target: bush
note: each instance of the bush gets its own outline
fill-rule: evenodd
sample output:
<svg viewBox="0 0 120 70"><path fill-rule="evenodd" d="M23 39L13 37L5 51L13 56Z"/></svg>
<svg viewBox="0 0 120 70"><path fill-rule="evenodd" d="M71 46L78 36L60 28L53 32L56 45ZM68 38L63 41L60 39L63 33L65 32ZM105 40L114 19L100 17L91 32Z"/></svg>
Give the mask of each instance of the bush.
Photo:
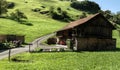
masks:
<svg viewBox="0 0 120 70"><path fill-rule="evenodd" d="M47 11L43 11L39 12L42 14L46 14L50 12L46 10Z"/></svg>
<svg viewBox="0 0 120 70"><path fill-rule="evenodd" d="M4 43L0 43L0 50L9 49L10 45L10 43L6 43L8 42Z"/></svg>
<svg viewBox="0 0 120 70"><path fill-rule="evenodd" d="M23 22L23 19L27 19L26 15L24 13L17 9L15 12L10 13L10 19L17 21L21 23Z"/></svg>
<svg viewBox="0 0 120 70"><path fill-rule="evenodd" d="M71 3L71 7L72 7L79 10L86 11L92 13L96 13L101 9L97 3L90 1L80 1L82 2L78 1L73 2Z"/></svg>
<svg viewBox="0 0 120 70"><path fill-rule="evenodd" d="M87 17L86 13L82 13L82 16L81 14L79 18L81 19Z"/></svg>
<svg viewBox="0 0 120 70"><path fill-rule="evenodd" d="M57 10L60 14L62 11L63 10L59 7L58 6Z"/></svg>
<svg viewBox="0 0 120 70"><path fill-rule="evenodd" d="M34 12L38 12L42 9L38 8L36 8L31 10Z"/></svg>
<svg viewBox="0 0 120 70"><path fill-rule="evenodd" d="M14 2L8 2L7 7L9 9L14 8L15 4Z"/></svg>
<svg viewBox="0 0 120 70"><path fill-rule="evenodd" d="M57 10L56 12L54 7L51 7L49 11L49 13L53 19L65 21L69 21L72 20L70 16L68 15L67 11L63 11L59 6L57 9Z"/></svg>
<svg viewBox="0 0 120 70"><path fill-rule="evenodd" d="M56 38L50 38L47 40L47 44L51 45L52 44L56 44L57 40Z"/></svg>
<svg viewBox="0 0 120 70"><path fill-rule="evenodd" d="M41 6L43 8L47 8L45 6Z"/></svg>

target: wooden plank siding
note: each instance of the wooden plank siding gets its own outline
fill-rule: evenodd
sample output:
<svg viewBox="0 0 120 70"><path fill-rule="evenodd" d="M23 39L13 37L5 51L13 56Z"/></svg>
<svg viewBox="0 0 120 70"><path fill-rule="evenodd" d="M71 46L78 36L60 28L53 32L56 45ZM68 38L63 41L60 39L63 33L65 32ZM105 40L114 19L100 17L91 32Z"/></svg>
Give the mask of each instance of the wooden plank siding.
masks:
<svg viewBox="0 0 120 70"><path fill-rule="evenodd" d="M98 13L99 14L96 14L92 16L88 17L75 21L74 21L70 23L65 27L62 30L58 31L57 32L57 37L58 35L61 36L66 39L70 39L77 38L78 45L77 46L77 50L111 50L116 48L116 40L112 38L112 30L117 29L112 25L113 24L109 22L102 14ZM73 35L74 33L74 37Z"/></svg>
<svg viewBox="0 0 120 70"><path fill-rule="evenodd" d="M116 49L116 40L114 39L105 39L91 38L78 38L78 45L77 50L80 50L78 51L83 50L88 50L92 51L99 50L111 50Z"/></svg>

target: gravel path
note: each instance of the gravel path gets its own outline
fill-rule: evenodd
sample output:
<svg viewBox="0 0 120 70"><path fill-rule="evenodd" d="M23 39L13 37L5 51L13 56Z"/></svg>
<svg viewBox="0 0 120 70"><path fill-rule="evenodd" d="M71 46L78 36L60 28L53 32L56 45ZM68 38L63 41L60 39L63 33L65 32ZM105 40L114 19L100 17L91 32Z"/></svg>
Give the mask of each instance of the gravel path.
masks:
<svg viewBox="0 0 120 70"><path fill-rule="evenodd" d="M37 47L40 47L44 49L45 47L49 47L47 46L39 44L44 40L56 34L54 33L52 34L48 34L50 35L43 36L33 41L31 46L31 50L33 50ZM20 53L29 51L29 46L27 45L24 47L23 47L11 49L11 55L14 55ZM9 50L4 50L6 51L1 50L0 53L0 59L2 59L8 57L8 54Z"/></svg>

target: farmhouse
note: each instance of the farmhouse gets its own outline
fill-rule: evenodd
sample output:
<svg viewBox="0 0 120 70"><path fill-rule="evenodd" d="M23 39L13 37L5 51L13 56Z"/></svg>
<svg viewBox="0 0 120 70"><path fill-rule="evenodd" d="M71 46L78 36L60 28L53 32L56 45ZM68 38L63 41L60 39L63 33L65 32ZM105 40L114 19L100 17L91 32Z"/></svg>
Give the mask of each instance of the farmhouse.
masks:
<svg viewBox="0 0 120 70"><path fill-rule="evenodd" d="M61 44L65 44L66 40L69 40L70 42L70 48L72 49L76 49L77 51L84 50L93 50L91 51L98 50L112 50L116 48L116 39L113 39L112 36L112 30L116 29L115 28L102 14L98 13L97 14L89 16L85 18L77 20L78 21L74 21L70 23L62 29L58 31L57 31L56 35L59 39L59 40L64 42L62 43L58 43Z"/></svg>

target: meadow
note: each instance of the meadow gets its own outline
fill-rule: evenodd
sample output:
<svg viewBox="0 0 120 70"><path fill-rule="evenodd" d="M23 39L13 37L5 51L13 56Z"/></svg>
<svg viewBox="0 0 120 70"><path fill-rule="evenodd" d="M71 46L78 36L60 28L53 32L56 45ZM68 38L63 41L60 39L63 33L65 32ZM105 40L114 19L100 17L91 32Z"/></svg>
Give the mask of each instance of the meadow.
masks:
<svg viewBox="0 0 120 70"><path fill-rule="evenodd" d="M118 32L117 30L113 31L113 38L116 38L117 40L116 45L117 43L117 49L114 51L96 51L90 52L90 51L72 52L37 52L37 51L30 53L27 52L15 55L10 58L13 59L9 62L7 58L0 60L0 70L120 70L120 38ZM16 5L14 9L10 9L8 13L9 13L15 10L15 9L19 9L25 13L26 15L27 13L28 21L29 22L33 24L33 26L23 25L25 24L20 24L17 22L12 20L0 18L0 34L16 34L25 35L26 41L26 42L30 42L37 38L42 36L53 32L60 29L66 25L66 22L59 21L51 19L49 16L38 14L40 13L32 12L31 10L32 8L36 8L41 6L43 5L47 7L45 10L47 10L50 5L54 5L56 7L62 6L65 11L68 7L72 10L68 13L73 15L76 14L80 14L82 13L69 7L70 2L62 2L55 0L51 0L53 1L46 0L49 2L44 2L45 0L25 0L29 2L28 3L24 3L24 0L8 0L16 3ZM14 59L15 58L17 59Z"/></svg>
<svg viewBox="0 0 120 70"><path fill-rule="evenodd" d="M52 52L36 53L25 53L19 54L15 56L14 56L11 58L15 58L19 57L17 58L22 61L18 62L20 61L13 61L9 62L8 59L3 59L5 60L0 61L0 70L119 70L120 68L120 51L113 51L103 52L105 51L101 52L86 52L88 51L84 52L85 51L81 52L83 51L79 52Z"/></svg>
<svg viewBox="0 0 120 70"><path fill-rule="evenodd" d="M117 31L114 31L113 36L115 38L117 38L117 49L113 51L86 51L74 52L70 51L62 52L38 52L39 50L37 49L36 51L29 53L27 52L15 55L11 57L11 61L9 62L7 58L6 58L2 60L0 60L0 70L119 70L120 68L120 42L119 44L120 40L120 37L117 35L119 35Z"/></svg>

